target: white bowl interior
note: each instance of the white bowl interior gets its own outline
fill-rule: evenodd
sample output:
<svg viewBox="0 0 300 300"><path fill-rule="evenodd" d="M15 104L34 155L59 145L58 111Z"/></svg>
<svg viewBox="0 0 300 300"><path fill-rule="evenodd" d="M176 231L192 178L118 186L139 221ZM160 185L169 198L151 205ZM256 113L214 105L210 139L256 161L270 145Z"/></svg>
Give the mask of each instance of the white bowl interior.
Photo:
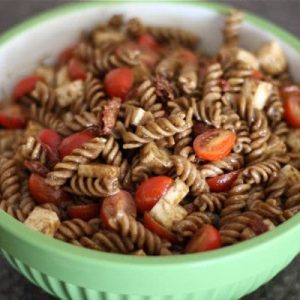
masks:
<svg viewBox="0 0 300 300"><path fill-rule="evenodd" d="M202 42L201 48L212 53L222 44L222 37L221 30L224 20L224 16L220 16L217 12L201 6L192 6L165 4L138 4L101 5L94 5L75 11L71 11L65 14L60 14L35 25L25 30L0 47L0 98L8 95L16 81L32 71L39 62L50 63L62 49L74 43L78 38L81 32L90 28L99 23L106 21L112 14L121 13L127 18L139 16L145 22L151 24L172 25L188 29L196 33L201 37ZM300 55L296 50L280 41L270 33L264 31L260 28L248 23L244 23L241 29L241 43L243 47L253 50L257 49L263 42L274 39L279 41L284 49L290 63L290 69L296 81L300 81Z"/></svg>

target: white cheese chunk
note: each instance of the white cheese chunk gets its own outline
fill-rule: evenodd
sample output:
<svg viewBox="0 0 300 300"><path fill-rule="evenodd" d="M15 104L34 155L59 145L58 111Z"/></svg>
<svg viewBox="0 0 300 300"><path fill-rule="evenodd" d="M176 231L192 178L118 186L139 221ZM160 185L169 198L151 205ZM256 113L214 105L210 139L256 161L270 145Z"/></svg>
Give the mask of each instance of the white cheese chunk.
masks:
<svg viewBox="0 0 300 300"><path fill-rule="evenodd" d="M168 229L172 229L173 225L177 222L181 221L187 214L187 211L181 206L175 206L169 203L165 200L164 199L160 199L152 209L151 208L150 214L155 220Z"/></svg>
<svg viewBox="0 0 300 300"><path fill-rule="evenodd" d="M233 50L232 55L233 55L232 59L235 61L238 61L244 63L248 65L252 68L256 70L259 68L259 64L257 58L250 52L244 49L238 48L240 49L237 49Z"/></svg>
<svg viewBox="0 0 300 300"><path fill-rule="evenodd" d="M262 81L251 79L247 79L244 83L242 91L243 96L252 101L254 107L261 110L265 105L272 92L272 84L264 81Z"/></svg>
<svg viewBox="0 0 300 300"><path fill-rule="evenodd" d="M70 82L55 89L58 103L63 108L68 106L80 99L84 97L84 85L82 80L78 80L71 82Z"/></svg>
<svg viewBox="0 0 300 300"><path fill-rule="evenodd" d="M171 205L176 206L182 201L187 194L188 194L189 190L188 186L181 180L177 178L173 184L168 190L162 198L164 200Z"/></svg>
<svg viewBox="0 0 300 300"><path fill-rule="evenodd" d="M54 83L55 79L55 72L53 67L41 66L40 66L35 70L35 74L43 77L46 83L50 85L51 87Z"/></svg>
<svg viewBox="0 0 300 300"><path fill-rule="evenodd" d="M56 213L50 210L39 207L35 207L35 209L33 210L25 221L24 224L30 228L37 231L49 236L54 236L55 233L58 227L59 227L60 221Z"/></svg>
<svg viewBox="0 0 300 300"><path fill-rule="evenodd" d="M257 55L258 60L261 67L265 72L271 75L276 75L281 73L285 71L287 67L287 60L283 52L283 51L278 43L274 41L265 44L258 50Z"/></svg>
<svg viewBox="0 0 300 300"><path fill-rule="evenodd" d="M286 177L289 184L290 185L292 185L296 183L300 183L300 173L296 168L289 164L288 164L281 169L280 174L281 174L285 177Z"/></svg>

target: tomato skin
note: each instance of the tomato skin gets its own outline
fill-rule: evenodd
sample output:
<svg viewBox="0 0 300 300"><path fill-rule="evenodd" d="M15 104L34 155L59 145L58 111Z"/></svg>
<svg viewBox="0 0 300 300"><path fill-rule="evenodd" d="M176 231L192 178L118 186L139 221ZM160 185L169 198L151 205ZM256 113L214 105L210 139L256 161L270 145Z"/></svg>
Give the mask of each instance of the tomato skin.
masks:
<svg viewBox="0 0 300 300"><path fill-rule="evenodd" d="M133 85L134 79L134 73L132 69L126 68L118 68L111 70L105 77L104 84L106 92L111 98L115 97L119 97L120 98L124 101L125 100L127 95L131 89Z"/></svg>
<svg viewBox="0 0 300 300"><path fill-rule="evenodd" d="M99 213L99 204L96 204L92 203L94 204L76 205L70 206L67 208L67 212L70 217L73 218L77 218L87 221L91 220L93 218L98 217Z"/></svg>
<svg viewBox="0 0 300 300"><path fill-rule="evenodd" d="M205 224L197 231L187 245L185 251L187 253L194 253L207 251L219 248L222 246L221 236L218 230L213 226L209 224Z"/></svg>
<svg viewBox="0 0 300 300"><path fill-rule="evenodd" d="M231 151L235 143L236 139L236 134L228 130L216 129L210 129L201 134L196 137L193 143L193 148L198 158L199 158L211 161L221 160L225 158Z"/></svg>
<svg viewBox="0 0 300 300"><path fill-rule="evenodd" d="M70 201L70 197L68 193L60 189L56 190L56 189L50 186L45 183L45 179L39 175L34 173L30 175L28 183L28 187L30 192L32 196L35 200L36 201L41 204L46 203L52 203L57 205L63 202L65 202Z"/></svg>
<svg viewBox="0 0 300 300"><path fill-rule="evenodd" d="M31 173L35 173L43 177L47 177L46 176L49 171L47 167L40 162L38 161L30 161L26 160L24 161L24 165Z"/></svg>
<svg viewBox="0 0 300 300"><path fill-rule="evenodd" d="M212 192L225 192L229 190L230 189L237 178L239 173L240 173L240 170L238 170L225 174L220 175L215 177L209 178L207 180L208 185L209 185L211 193Z"/></svg>
<svg viewBox="0 0 300 300"><path fill-rule="evenodd" d="M173 182L173 178L166 176L156 176L148 179L141 183L137 189L135 196L135 201L139 210L139 211L143 212L151 210L153 207L166 192L169 188Z"/></svg>
<svg viewBox="0 0 300 300"><path fill-rule="evenodd" d="M251 75L251 79L258 80L262 80L263 78L263 74L258 70L253 70L253 71Z"/></svg>
<svg viewBox="0 0 300 300"><path fill-rule="evenodd" d="M73 58L69 60L68 67L68 73L71 80L85 80L87 76L86 68L82 62L77 59Z"/></svg>
<svg viewBox="0 0 300 300"><path fill-rule="evenodd" d="M73 57L74 51L76 47L77 46L71 46L73 47L68 47L63 50L62 51L59 55L58 57L58 61L59 65L62 65L66 63Z"/></svg>
<svg viewBox="0 0 300 300"><path fill-rule="evenodd" d="M193 64L197 64L198 62L198 58L194 53L187 49L183 48L181 49L179 49L176 53L176 58L184 64L188 63Z"/></svg>
<svg viewBox="0 0 300 300"><path fill-rule="evenodd" d="M85 143L89 141L95 137L95 134L90 130L84 130L84 131L73 134L63 139L58 148L58 151L61 159L67 155L71 154L73 150L80 147Z"/></svg>
<svg viewBox="0 0 300 300"><path fill-rule="evenodd" d="M160 237L167 240L171 242L176 242L177 240L177 239L176 235L163 226L153 219L149 213L145 211L143 221L145 227L156 234Z"/></svg>
<svg viewBox="0 0 300 300"><path fill-rule="evenodd" d="M121 191L114 195L107 197L103 200L102 205L100 211L100 217L104 223L108 228L116 230L117 229L117 225L116 221L119 216L125 214L129 215L136 218L137 212L135 203L130 193L122 189Z"/></svg>
<svg viewBox="0 0 300 300"><path fill-rule="evenodd" d="M16 105L10 105L2 110L1 112L0 110L0 126L2 126L7 129L14 129L25 128L27 121L26 117L22 114L20 106Z"/></svg>
<svg viewBox="0 0 300 300"><path fill-rule="evenodd" d="M295 85L288 85L290 86L285 86L280 89L280 94L284 101L286 101L289 97L291 95L295 94L299 95L300 93L300 87Z"/></svg>
<svg viewBox="0 0 300 300"><path fill-rule="evenodd" d="M62 140L63 140L61 136L53 130L49 129L44 129L38 134L38 139L47 151L47 157L50 163L50 165L52 165L59 161L59 157L58 148Z"/></svg>
<svg viewBox="0 0 300 300"><path fill-rule="evenodd" d="M288 98L285 100L284 105L284 117L285 119L289 124L290 125L295 128L300 128L300 93L298 94L294 93L296 94L290 94Z"/></svg>
<svg viewBox="0 0 300 300"><path fill-rule="evenodd" d="M195 137L211 129L211 127L210 127L204 123L202 122L195 122L192 128L193 132L193 136Z"/></svg>
<svg viewBox="0 0 300 300"><path fill-rule="evenodd" d="M32 75L27 77L26 77L19 81L15 86L12 93L12 98L15 102L30 92L35 88L36 84L38 81L42 81L44 80L43 77L36 75Z"/></svg>
<svg viewBox="0 0 300 300"><path fill-rule="evenodd" d="M160 46L159 45L152 35L148 34L149 33L145 33L141 35L138 40L138 45L142 47L143 48L147 48L155 51L159 50Z"/></svg>

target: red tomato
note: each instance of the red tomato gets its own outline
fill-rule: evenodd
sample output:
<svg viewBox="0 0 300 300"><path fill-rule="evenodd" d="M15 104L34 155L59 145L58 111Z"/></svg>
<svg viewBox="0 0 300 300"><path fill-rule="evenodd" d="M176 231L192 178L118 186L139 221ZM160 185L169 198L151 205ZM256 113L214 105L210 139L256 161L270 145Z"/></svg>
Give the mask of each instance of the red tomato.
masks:
<svg viewBox="0 0 300 300"><path fill-rule="evenodd" d="M233 147L235 143L236 139L236 134L228 130L216 129L211 129L197 136L193 143L193 148L196 154L199 158L212 161L221 160L225 158L229 154Z"/></svg>
<svg viewBox="0 0 300 300"><path fill-rule="evenodd" d="M90 130L84 130L84 131L73 134L63 139L58 148L58 151L61 158L65 157L67 155L71 154L71 153L74 149L79 148L85 143L89 141L95 137L95 134Z"/></svg>
<svg viewBox="0 0 300 300"><path fill-rule="evenodd" d="M152 70L154 69L159 59L159 54L155 51L151 49L147 48L143 48L145 49L142 49L141 56L140 58L143 63L149 68Z"/></svg>
<svg viewBox="0 0 300 300"><path fill-rule="evenodd" d="M99 216L99 204L87 204L83 205L77 205L69 206L67 210L68 214L71 218L78 218L83 220L88 221L91 219Z"/></svg>
<svg viewBox="0 0 300 300"><path fill-rule="evenodd" d="M134 79L134 73L132 69L126 68L118 68L110 71L106 76L104 81L105 89L107 93L111 98L115 97L119 97L120 98L124 101L127 95L131 89L133 85Z"/></svg>
<svg viewBox="0 0 300 300"><path fill-rule="evenodd" d="M211 178L207 179L207 182L210 188L210 191L213 192L224 192L229 190L237 178L239 173L240 173L240 170L237 170L226 174L224 174Z"/></svg>
<svg viewBox="0 0 300 300"><path fill-rule="evenodd" d="M74 51L76 47L77 46L72 46L74 47L69 47L65 48L59 55L58 58L58 62L60 65L64 65L63 64L68 62L72 57L74 53Z"/></svg>
<svg viewBox="0 0 300 300"><path fill-rule="evenodd" d="M15 102L16 101L30 92L35 88L35 86L38 81L42 81L44 80L43 77L36 75L31 75L33 76L29 76L19 81L14 88L12 94L12 98Z"/></svg>
<svg viewBox="0 0 300 300"><path fill-rule="evenodd" d="M223 79L220 79L219 81L219 85L223 92L227 92L228 91L230 86L229 85L228 81Z"/></svg>
<svg viewBox="0 0 300 300"><path fill-rule="evenodd" d="M55 164L59 159L59 157L58 148L62 140L62 137L53 130L49 129L44 129L38 134L38 139L46 149L47 151L47 157L51 165Z"/></svg>
<svg viewBox="0 0 300 300"><path fill-rule="evenodd" d="M152 218L148 212L145 212L144 215L144 226L156 234L160 237L168 240L171 242L176 242L177 239L175 234L170 231L166 228L157 222Z"/></svg>
<svg viewBox="0 0 300 300"><path fill-rule="evenodd" d="M296 94L291 94L285 99L284 106L284 115L285 119L292 127L296 128L300 128L300 93L298 94L294 93Z"/></svg>
<svg viewBox="0 0 300 300"><path fill-rule="evenodd" d="M87 75L87 73L86 68L82 62L77 59L73 58L69 60L68 67L68 73L71 80L85 80Z"/></svg>
<svg viewBox="0 0 300 300"><path fill-rule="evenodd" d="M251 73L251 78L257 80L262 80L263 78L263 74L258 70L253 70L252 75Z"/></svg>
<svg viewBox="0 0 300 300"><path fill-rule="evenodd" d="M1 111L0 112L0 126L2 126L5 128L10 129L14 129L23 128L27 125L26 124L27 121L25 117L22 113L20 106L16 105L11 105L7 107L6 107Z"/></svg>
<svg viewBox="0 0 300 300"><path fill-rule="evenodd" d="M206 251L215 249L220 248L222 244L221 239L220 233L219 232L214 226L207 224L205 224L197 231L187 245L185 251L187 253L193 253Z"/></svg>
<svg viewBox="0 0 300 300"><path fill-rule="evenodd" d="M159 50L159 45L152 35L151 35L147 33L143 34L139 37L138 42L139 46L141 46L143 48L148 48L155 51Z"/></svg>
<svg viewBox="0 0 300 300"><path fill-rule="evenodd" d="M173 180L171 177L163 176L156 176L148 179L141 183L137 189L135 196L135 199L138 209L142 212L148 211L152 209L152 208L166 192L169 188L173 182Z"/></svg>
<svg viewBox="0 0 300 300"><path fill-rule="evenodd" d="M56 189L46 184L44 178L37 174L31 174L28 183L28 187L31 194L35 201L41 204L46 203L50 203L59 204L63 202L66 202L70 200L69 194L66 192L60 189Z"/></svg>
<svg viewBox="0 0 300 300"><path fill-rule="evenodd" d="M190 51L190 50L183 48L176 52L176 58L180 61L185 64L186 63L196 64L198 63L198 59L197 55Z"/></svg>
<svg viewBox="0 0 300 300"><path fill-rule="evenodd" d="M280 90L281 97L282 97L284 101L287 100L287 99L290 95L295 94L299 95L300 93L300 87L295 85L291 85L283 87Z"/></svg>
<svg viewBox="0 0 300 300"><path fill-rule="evenodd" d="M106 197L103 201L102 206L100 212L100 217L106 226L112 229L117 229L117 225L116 221L117 217L123 214L132 215L130 216L136 217L137 214L135 202L134 202L133 198L129 192L122 190L116 194L112 196Z"/></svg>

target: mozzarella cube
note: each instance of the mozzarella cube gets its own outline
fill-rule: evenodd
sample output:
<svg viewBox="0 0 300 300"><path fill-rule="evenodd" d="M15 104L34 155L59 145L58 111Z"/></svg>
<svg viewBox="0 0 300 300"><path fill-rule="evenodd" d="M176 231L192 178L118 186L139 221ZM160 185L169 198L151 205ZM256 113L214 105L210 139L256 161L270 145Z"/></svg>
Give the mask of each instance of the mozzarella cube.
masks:
<svg viewBox="0 0 300 300"><path fill-rule="evenodd" d="M54 84L55 78L55 72L53 67L41 66L40 66L35 70L35 74L43 77L44 78L46 83L51 86Z"/></svg>
<svg viewBox="0 0 300 300"><path fill-rule="evenodd" d="M169 203L165 200L164 199L160 199L152 209L151 208L150 214L156 221L168 229L172 229L173 225L177 222L181 221L187 215L187 211L181 206L175 206Z"/></svg>
<svg viewBox="0 0 300 300"><path fill-rule="evenodd" d="M187 194L188 194L189 190L188 186L181 180L177 178L173 184L168 190L162 198L165 201L171 205L176 206L182 201Z"/></svg>
<svg viewBox="0 0 300 300"><path fill-rule="evenodd" d="M300 173L296 168L289 164L288 164L281 169L280 174L281 174L285 177L286 177L289 184L290 185L292 185L296 183L300 183Z"/></svg>
<svg viewBox="0 0 300 300"><path fill-rule="evenodd" d="M55 81L56 86L61 86L66 84L70 82L71 82L70 77L69 79L68 68L65 66L63 66L57 71Z"/></svg>
<svg viewBox="0 0 300 300"><path fill-rule="evenodd" d="M244 63L248 65L252 68L256 70L259 68L259 64L258 61L254 55L250 52L244 49L238 48L240 49L235 49L233 53L233 58L236 62L237 61Z"/></svg>
<svg viewBox="0 0 300 300"><path fill-rule="evenodd" d="M25 221L24 224L30 228L37 231L49 236L54 236L54 235L60 224L60 221L56 213L50 210L39 207L35 207L35 209L33 210Z"/></svg>
<svg viewBox="0 0 300 300"><path fill-rule="evenodd" d="M82 80L75 80L77 81L70 82L55 89L56 93L58 104L63 108L68 106L80 99L84 98L84 85Z"/></svg>
<svg viewBox="0 0 300 300"><path fill-rule="evenodd" d="M264 81L262 81L251 79L247 79L244 84L243 87L242 92L243 96L252 101L255 108L262 110L266 103L272 92L272 84Z"/></svg>
<svg viewBox="0 0 300 300"><path fill-rule="evenodd" d="M258 50L257 55L258 60L261 67L265 72L271 75L277 75L285 71L287 67L287 60L283 52L283 51L278 43L274 41L265 44Z"/></svg>

